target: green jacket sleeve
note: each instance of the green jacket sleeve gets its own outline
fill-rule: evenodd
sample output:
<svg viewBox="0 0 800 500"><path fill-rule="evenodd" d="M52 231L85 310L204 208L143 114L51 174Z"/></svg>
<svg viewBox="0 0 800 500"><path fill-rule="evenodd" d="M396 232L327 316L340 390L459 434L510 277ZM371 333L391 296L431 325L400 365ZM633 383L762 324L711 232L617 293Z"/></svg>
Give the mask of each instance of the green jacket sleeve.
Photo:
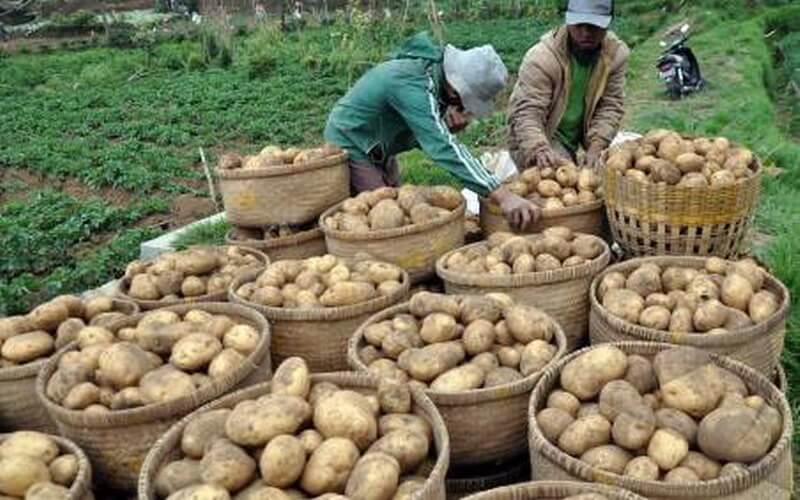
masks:
<svg viewBox="0 0 800 500"><path fill-rule="evenodd" d="M499 180L487 170L449 130L440 113L433 79L427 75L404 75L402 84L396 85L389 97L389 103L403 118L413 133L422 150L438 165L444 168L456 177L468 188L483 196L495 190L500 184Z"/></svg>

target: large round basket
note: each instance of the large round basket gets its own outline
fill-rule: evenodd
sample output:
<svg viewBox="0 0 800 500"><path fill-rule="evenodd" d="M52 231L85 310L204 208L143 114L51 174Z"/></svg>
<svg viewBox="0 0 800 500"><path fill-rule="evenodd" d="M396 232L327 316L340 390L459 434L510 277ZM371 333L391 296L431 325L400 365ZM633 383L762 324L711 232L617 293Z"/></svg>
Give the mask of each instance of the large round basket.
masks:
<svg viewBox="0 0 800 500"><path fill-rule="evenodd" d="M528 231L532 233L538 233L549 227L560 226L568 227L577 232L592 234L607 240L608 234L608 225L602 199L590 203L566 208L544 210L540 221ZM515 232L503 214L499 206L484 198L480 198L480 225L487 236L496 232Z"/></svg>
<svg viewBox="0 0 800 500"><path fill-rule="evenodd" d="M267 255L271 262L293 259L303 259L314 256L320 256L327 253L323 231L318 227L286 237L266 240L244 239L234 239L232 230L227 233L226 240L228 244L252 248L260 251Z"/></svg>
<svg viewBox="0 0 800 500"><path fill-rule="evenodd" d="M525 452L527 445L525 438L527 430L527 402L529 394L544 369L513 383L490 388L484 388L458 393L445 393L428 390L424 391L436 405L441 413L450 436L451 454L451 464L459 466L484 464L511 459ZM374 315L357 330L348 343L348 361L354 370L365 372L369 370L358 354L361 347L365 346L364 330L368 325L389 319L398 314L409 313L409 303L405 302L384 310ZM556 323L555 339L558 349L550 364L554 363L566 354L566 338L561 327Z"/></svg>
<svg viewBox="0 0 800 500"><path fill-rule="evenodd" d="M446 254L437 261L437 274L444 282L447 294L482 294L496 292L506 293L518 302L540 308L552 316L560 324L566 336L568 352L584 345L588 335L589 313L589 289L594 277L606 267L610 260L610 251L607 245L601 238L596 238L602 243L604 250L601 255L589 262L576 266L549 271L503 276L484 274L467 274L446 269L445 261L453 252ZM485 241L462 248L458 251L485 245Z"/></svg>
<svg viewBox="0 0 800 500"><path fill-rule="evenodd" d="M42 403L37 396L35 388L37 375L47 362L49 358L44 358L21 366L8 368L0 369L0 429L4 432L19 430L33 430L57 435L57 428ZM113 304L113 310L128 315L133 315L139 312L139 307L133 302L114 299Z"/></svg>
<svg viewBox="0 0 800 500"><path fill-rule="evenodd" d="M545 406L548 395L558 387L561 372L565 365L578 356L594 348L590 347L567 356L546 371L532 393L529 407L530 423L529 434L532 474L534 480L576 480L615 486L632 491L652 500L701 499L734 499L738 500L789 499L792 493L792 462L791 443L793 431L792 414L785 396L764 376L745 365L728 357L710 354L714 363L733 372L743 380L751 392L759 395L781 412L783 419L783 430L778 442L762 460L748 467L748 472L708 481L681 484L638 480L598 469L568 455L546 439L533 416ZM614 345L626 353L649 357L674 346L649 342L619 342Z"/></svg>
<svg viewBox="0 0 800 500"><path fill-rule="evenodd" d="M771 379L780 362L780 356L783 349L786 319L789 311L789 292L785 286L771 275L766 275L764 288L777 296L781 302L778 310L766 321L724 334L709 335L700 333L671 332L651 329L630 323L609 313L600 303L597 297L597 287L605 274L616 271L626 274L644 263L655 263L663 267L674 266L697 268L703 268L706 259L702 257L653 257L629 260L609 267L595 278L590 291L591 312L590 317L590 339L592 344L620 341L646 341L691 346L713 353L729 356L750 366Z"/></svg>
<svg viewBox="0 0 800 500"><path fill-rule="evenodd" d="M327 208L345 199L350 195L349 172L346 153L339 153L332 156L298 165L285 165L255 169L216 170L227 218L231 224L247 227L260 227L272 224L300 224L314 220Z"/></svg>
<svg viewBox="0 0 800 500"><path fill-rule="evenodd" d="M323 224L326 218L339 211L341 204L335 206L326 211L320 218L320 224L325 234L326 245L329 253L342 258L351 259L360 254L365 254L375 259L395 264L407 271L413 283L421 282L435 275L435 264L437 259L446 252L464 245L465 231L463 222L467 203L463 199L461 205L445 217L421 223L394 229L374 231L366 233L356 233L334 230Z"/></svg>
<svg viewBox="0 0 800 500"><path fill-rule="evenodd" d="M76 476L72 484L69 488L68 494L63 498L66 500L94 500L94 496L92 490L92 469L85 453L73 442L67 439L57 435L49 434L48 437L57 443L59 448L60 454L73 454L77 459L78 466ZM0 434L0 444L11 436L10 432L9 434Z"/></svg>
<svg viewBox="0 0 800 500"><path fill-rule="evenodd" d="M535 481L492 489L465 498L472 500L557 500L578 495L592 493L601 495L609 500L646 500L643 496L619 488L598 484L563 481Z"/></svg>
<svg viewBox="0 0 800 500"><path fill-rule="evenodd" d="M202 413L215 409L232 408L239 402L258 398L270 392L270 383L266 382L235 392L210 403L187 416L173 426L161 437L148 454L141 471L138 484L138 500L156 500L155 485L155 478L161 466L169 461L177 459L180 455L180 443L183 431L189 422ZM412 496L412 500L445 500L445 489L444 480L449 464L449 438L441 417L433 403L420 391L412 389L412 412L424 418L432 426L436 455L435 459L431 459L430 470L423 488ZM312 383L329 382L341 387L355 390L377 390L378 380L370 375L347 372L312 374Z"/></svg>
<svg viewBox="0 0 800 500"><path fill-rule="evenodd" d="M175 300L144 300L131 297L128 293L131 283L131 277L126 276L119 280L117 287L117 295L122 299L134 302L143 310L149 310L172 306L212 302L225 302L228 297L227 290L193 297L187 297ZM266 266L270 263L270 259L262 252L256 249L245 246L241 246L242 252L254 255L260 261L262 266Z"/></svg>
<svg viewBox="0 0 800 500"><path fill-rule="evenodd" d="M406 299L410 286L408 275L404 272L402 278L402 287L391 295L379 297L356 305L337 307L310 309L289 309L277 307L269 307L250 302L238 296L235 291L243 284L254 281L258 276L258 272L250 272L234 280L229 289L230 301L241 304L259 312L268 319L272 327L272 340L271 351L273 363L276 367L285 359L294 356L302 357L313 372L339 371L348 369L347 354L347 342L358 327L374 313Z"/></svg>
<svg viewBox="0 0 800 500"><path fill-rule="evenodd" d="M762 167L758 163L754 176L725 187L696 187L674 186L641 182L625 176L613 168L604 169L605 206L613 237L629 256L668 255L714 255L726 258L737 256L756 209L760 191Z"/></svg>
<svg viewBox="0 0 800 500"><path fill-rule="evenodd" d="M100 415L67 409L50 400L46 394L46 384L58 367L58 362L63 355L77 349L77 343L69 344L52 357L40 372L36 382L36 393L55 422L61 435L74 441L85 451L92 463L96 478L102 484L116 490L131 490L135 488L138 475L146 454L155 441L172 425L181 418L202 405L225 394L238 387L245 387L271 378L271 364L269 355L270 327L266 320L257 312L238 305L225 303L204 303L169 307L163 309L181 314L196 308L214 314L225 314L254 326L261 334L257 347L236 370L227 377L201 387L192 395L167 402L131 409L115 411ZM144 315L140 314L116 323L114 329L135 326Z"/></svg>
<svg viewBox="0 0 800 500"><path fill-rule="evenodd" d="M530 466L528 454L526 452L523 456L494 464L482 464L478 466L458 468L454 470L451 466L445 481L447 500L458 500L474 494L501 487L530 480Z"/></svg>

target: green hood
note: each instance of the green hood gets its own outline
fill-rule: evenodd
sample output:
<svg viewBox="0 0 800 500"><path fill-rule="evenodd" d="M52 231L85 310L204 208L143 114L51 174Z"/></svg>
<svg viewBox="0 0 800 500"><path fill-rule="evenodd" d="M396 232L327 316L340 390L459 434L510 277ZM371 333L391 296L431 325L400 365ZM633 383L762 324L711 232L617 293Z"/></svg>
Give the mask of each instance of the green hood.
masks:
<svg viewBox="0 0 800 500"><path fill-rule="evenodd" d="M428 60L432 62L441 62L443 59L443 50L430 36L427 32L423 32L405 40L390 56L391 59L421 59Z"/></svg>

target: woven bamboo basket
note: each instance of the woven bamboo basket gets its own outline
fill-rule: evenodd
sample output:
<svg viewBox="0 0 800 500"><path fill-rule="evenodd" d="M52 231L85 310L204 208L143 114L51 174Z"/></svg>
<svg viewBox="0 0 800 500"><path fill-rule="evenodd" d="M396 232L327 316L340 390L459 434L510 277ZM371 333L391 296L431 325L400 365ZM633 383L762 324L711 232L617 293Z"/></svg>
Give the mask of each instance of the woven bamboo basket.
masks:
<svg viewBox="0 0 800 500"><path fill-rule="evenodd" d="M76 343L69 344L52 357L40 372L36 382L36 394L43 403L51 418L55 421L61 435L74 441L85 451L92 463L96 478L102 484L112 489L125 491L135 489L138 475L146 454L155 441L171 426L181 418L206 403L240 387L245 387L271 378L271 364L269 355L270 327L266 320L257 312L238 305L226 303L203 303L168 307L163 309L182 314L193 309L199 309L215 314L227 314L254 326L262 334L257 347L230 376L202 387L190 396L163 403L132 409L115 411L102 415L87 414L83 411L69 410L51 401L46 395L46 384L57 368L59 360L66 353L77 349ZM115 324L114 329L135 326L144 314L140 314Z"/></svg>
<svg viewBox="0 0 800 500"><path fill-rule="evenodd" d="M784 342L786 320L789 310L789 292L783 284L768 273L764 287L779 297L780 305L777 311L764 322L724 334L710 335L699 333L684 333L655 330L630 323L610 314L602 306L597 297L597 286L605 274L616 271L626 273L646 262L656 263L663 267L676 266L703 268L706 259L702 257L649 257L629 260L609 267L595 278L590 291L591 312L590 317L590 339L592 344L620 341L648 341L691 346L713 353L729 356L750 366L768 377L773 377L775 370L779 364Z"/></svg>
<svg viewBox="0 0 800 500"><path fill-rule="evenodd" d="M618 488L598 484L563 481L534 481L490 490L466 497L471 500L557 500L588 493L595 493L603 496L610 500L647 500L638 494Z"/></svg>
<svg viewBox="0 0 800 500"><path fill-rule="evenodd" d="M57 428L36 394L35 388L37 375L47 362L49 358L45 358L17 367L0 369L0 428L4 432L19 430L33 430L51 434L57 434ZM113 303L115 311L121 312L127 315L132 315L139 312L138 306L132 302L114 299Z"/></svg>
<svg viewBox="0 0 800 500"><path fill-rule="evenodd" d="M73 442L67 439L57 435L49 434L48 437L57 443L61 454L69 453L77 457L78 467L76 476L64 500L94 500L92 489L92 469L85 453ZM0 444L9 438L12 434L0 434Z"/></svg>
<svg viewBox="0 0 800 500"><path fill-rule="evenodd" d="M443 393L429 390L425 391L441 412L450 436L451 464L458 466L485 464L509 459L520 455L525 452L527 445L525 438L527 430L527 398L544 369L511 384L496 387L479 389L458 393ZM365 372L369 369L360 358L358 352L366 344L363 335L366 326L409 312L409 303L405 302L384 310L371 317L357 330L348 343L348 360L351 367L357 371ZM561 327L556 323L555 341L558 349L550 366L566 354L566 338ZM487 422L491 422L491 431L486 428Z"/></svg>
<svg viewBox="0 0 800 500"><path fill-rule="evenodd" d="M689 187L639 182L613 169L604 169L605 205L613 236L629 256L668 255L714 255L726 258L737 256L756 209L760 192L762 167L758 162L754 175L733 185L724 187Z"/></svg>
<svg viewBox="0 0 800 500"><path fill-rule="evenodd" d="M445 480L445 486L448 500L458 500L480 492L530 480L530 467L529 458L526 454L515 459L495 464L484 464L475 467L463 468L459 470L450 470Z"/></svg>
<svg viewBox="0 0 800 500"><path fill-rule="evenodd" d="M233 239L232 230L227 233L226 240L227 244L253 248L260 251L267 255L272 263L279 260L302 259L314 256L320 256L327 253L323 231L318 226L313 229L286 237L267 240L244 239Z"/></svg>
<svg viewBox="0 0 800 500"><path fill-rule="evenodd" d="M363 303L349 306L312 309L288 309L277 307L268 307L250 302L239 297L235 292L241 285L255 280L259 273L252 272L241 276L234 280L229 289L230 301L241 304L259 312L270 321L272 328L272 338L271 351L273 364L277 366L288 357L297 356L304 358L311 370L315 372L323 372L347 370L347 342L358 327L374 313L406 299L410 285L407 273L403 273L402 288L392 295L379 297Z"/></svg>
<svg viewBox="0 0 800 500"><path fill-rule="evenodd" d="M453 252L446 254L437 261L437 275L444 281L447 294L482 294L496 292L506 293L518 302L540 308L549 314L560 324L566 336L568 352L584 345L588 336L589 314L589 296L588 292L594 276L601 272L609 263L611 254L607 244L599 238L604 248L603 253L592 261L576 266L555 270L518 275L498 276L486 274L467 274L446 269L444 264ZM482 242L459 249L463 250L487 244Z"/></svg>
<svg viewBox="0 0 800 500"><path fill-rule="evenodd" d="M239 170L216 170L227 218L231 224L247 227L261 227L272 224L301 224L314 220L327 208L349 197L350 193L349 172L346 153L339 153L332 156L298 165L284 165L257 169Z"/></svg>
<svg viewBox="0 0 800 500"><path fill-rule="evenodd" d="M446 252L464 245L465 231L463 222L467 203L463 199L461 205L447 216L426 222L394 229L375 231L367 233L354 233L330 229L322 222L328 217L339 211L341 203L324 212L320 218L320 224L325 234L326 245L329 253L342 258L352 259L359 254L365 254L375 259L393 263L404 269L409 273L412 283L418 283L434 276L436 260Z"/></svg>
<svg viewBox="0 0 800 500"><path fill-rule="evenodd" d="M602 199L591 203L559 209L544 210L540 221L528 232L538 233L549 227L560 226L568 227L577 232L592 234L607 240L609 234L608 225ZM484 198L480 198L480 225L487 237L496 232L515 232L503 214L499 206Z"/></svg>
<svg viewBox="0 0 800 500"><path fill-rule="evenodd" d="M269 393L270 383L266 382L229 394L206 405L190 414L171 427L155 444L146 457L138 482L138 500L156 500L155 485L155 478L161 466L169 461L179 458L181 437L186 425L200 414L212 410L224 408L233 408L238 402L254 399ZM432 426L436 455L435 459L432 458L424 488L413 496L414 500L445 500L445 477L449 464L449 438L442 418L433 403L420 391L412 389L412 412L426 419ZM378 379L370 375L347 372L329 373L314 374L310 377L313 383L326 382L333 383L340 387L356 390L377 390Z"/></svg>
<svg viewBox="0 0 800 500"><path fill-rule="evenodd" d="M785 396L765 377L751 368L728 357L711 354L714 363L739 375L751 391L759 395L781 412L783 417L783 430L778 442L762 460L748 467L747 473L701 482L682 484L638 480L594 468L583 462L564 453L544 437L535 418L530 418L529 434L532 474L534 480L574 480L605 484L623 488L632 491L652 500L682 499L769 500L790 499L793 480L791 443L793 431L792 414ZM590 347L569 355L547 370L535 388L530 398L529 415L533 416L544 407L549 393L558 387L561 371L566 364L594 347ZM613 344L628 354L651 356L674 346L668 344L648 342L619 342Z"/></svg>
<svg viewBox="0 0 800 500"><path fill-rule="evenodd" d="M131 277L124 277L118 281L117 295L121 298L135 303L144 311L173 306L214 302L225 302L228 298L227 290L225 291L174 300L144 300L131 297L127 293L130 287L131 281ZM256 256L264 267L270 263L270 259L262 252L256 249L242 246L242 251Z"/></svg>

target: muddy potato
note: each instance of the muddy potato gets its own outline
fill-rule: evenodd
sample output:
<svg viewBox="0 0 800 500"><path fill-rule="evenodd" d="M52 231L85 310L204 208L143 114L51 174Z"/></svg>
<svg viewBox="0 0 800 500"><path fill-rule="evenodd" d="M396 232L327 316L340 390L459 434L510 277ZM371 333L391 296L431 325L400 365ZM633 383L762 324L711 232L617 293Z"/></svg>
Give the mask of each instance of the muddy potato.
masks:
<svg viewBox="0 0 800 500"><path fill-rule="evenodd" d="M501 319L502 315L502 309L495 300L490 297L484 296L467 296L462 299L461 304L461 320L463 324L468 325L477 320L485 320L494 323Z"/></svg>
<svg viewBox="0 0 800 500"><path fill-rule="evenodd" d="M401 471L407 473L417 468L425 459L428 455L431 443L427 436L417 431L406 428L402 428L388 432L368 448L367 454L375 452L381 452L391 456L398 461Z"/></svg>
<svg viewBox="0 0 800 500"><path fill-rule="evenodd" d="M607 293L611 290L625 288L626 278L621 272L611 272L604 275L598 286L597 292L598 298L602 301Z"/></svg>
<svg viewBox="0 0 800 500"><path fill-rule="evenodd" d="M83 363L76 363L71 365L58 368L47 382L46 391L46 395L52 400L58 403L62 401L73 387L79 383L89 381L93 372L92 368Z"/></svg>
<svg viewBox="0 0 800 500"><path fill-rule="evenodd" d="M714 280L713 276L699 275L692 280L688 285L686 289L687 293L698 297L703 300L719 299L720 295L719 287Z"/></svg>
<svg viewBox="0 0 800 500"><path fill-rule="evenodd" d="M749 315L753 322L758 323L765 321L773 315L778 309L780 305L777 296L772 292L765 290L761 290L753 295L748 305L748 309Z"/></svg>
<svg viewBox="0 0 800 500"><path fill-rule="evenodd" d="M165 365L145 374L140 381L140 387L143 398L149 404L153 404L181 398L191 395L195 390L194 383L190 375L176 369L169 365Z"/></svg>
<svg viewBox="0 0 800 500"><path fill-rule="evenodd" d="M625 476L644 481L657 481L659 477L659 467L651 458L645 455L634 458L627 463L623 473Z"/></svg>
<svg viewBox="0 0 800 500"><path fill-rule="evenodd" d="M412 400L411 394L407 385L395 380L387 379L380 379L378 387L377 396L381 412L386 413L407 413L411 411Z"/></svg>
<svg viewBox="0 0 800 500"><path fill-rule="evenodd" d="M677 467L683 459L687 456L689 449L689 445L685 438L680 434L670 429L658 429L653 435L647 448L647 454L661 469L669 471Z"/></svg>
<svg viewBox="0 0 800 500"><path fill-rule="evenodd" d="M318 402L315 406L313 413L313 420L315 428L326 438L340 437L347 438L358 446L361 451L365 449L377 438L377 421L370 408L370 404L364 396L353 391L342 390L334 393Z"/></svg>
<svg viewBox="0 0 800 500"><path fill-rule="evenodd" d="M648 295L645 299L645 307L655 306L659 306L663 307L667 309L671 312L676 306L676 299L674 295L672 296L662 293L653 293Z"/></svg>
<svg viewBox="0 0 800 500"><path fill-rule="evenodd" d="M290 357L283 361L275 371L271 384L271 390L272 394L282 394L307 398L311 388L310 372L305 360L299 357Z"/></svg>
<svg viewBox="0 0 800 500"><path fill-rule="evenodd" d="M166 497L182 489L202 482L200 464L198 460L184 458L184 459L173 461L166 464L161 467L155 477L155 489L157 494L162 497Z"/></svg>
<svg viewBox="0 0 800 500"><path fill-rule="evenodd" d="M445 342L453 339L458 335L459 331L458 325L453 317L443 313L432 313L424 318L420 332L420 337L426 342L430 344L434 343Z"/></svg>
<svg viewBox="0 0 800 500"><path fill-rule="evenodd" d="M348 479L360 456L358 448L349 440L342 438L331 438L322 442L309 458L300 481L301 488L311 495L320 495L326 493L344 492Z"/></svg>
<svg viewBox="0 0 800 500"><path fill-rule="evenodd" d="M557 181L550 179L546 179L541 181L540 181L536 188L538 193L543 197L547 198L558 197L561 195L561 185Z"/></svg>
<svg viewBox="0 0 800 500"><path fill-rule="evenodd" d="M666 293L676 290L684 290L698 275L697 270L689 268L677 267L670 267L663 271L661 278L664 290Z"/></svg>
<svg viewBox="0 0 800 500"><path fill-rule="evenodd" d="M423 489L427 479L420 477L410 476L400 483L392 500L412 500L417 492Z"/></svg>
<svg viewBox="0 0 800 500"><path fill-rule="evenodd" d="M369 224L372 230L382 230L398 228L404 225L404 219L405 215L402 209L395 200L385 199L377 203L370 211L368 215Z"/></svg>
<svg viewBox="0 0 800 500"><path fill-rule="evenodd" d="M526 346L521 354L520 364L519 368L522 375L526 377L543 369L551 362L557 351L557 347L542 340L534 340Z"/></svg>
<svg viewBox="0 0 800 500"><path fill-rule="evenodd" d="M466 352L472 357L479 354L488 352L494 344L495 336L495 331L493 323L483 319L472 321L465 329L462 338Z"/></svg>
<svg viewBox="0 0 800 500"><path fill-rule="evenodd" d="M443 373L455 367L465 359L465 351L463 345L457 341L429 345L419 349L410 349L404 352L398 360L398 366L416 380L429 383Z"/></svg>
<svg viewBox="0 0 800 500"><path fill-rule="evenodd" d="M702 419L698 427L697 440L700 450L710 458L727 462L738 462L749 463L757 461L764 457L772 444L772 432L767 421L759 417L759 412L744 405L721 405L717 409L711 412Z"/></svg>
<svg viewBox="0 0 800 500"><path fill-rule="evenodd" d="M396 459L384 453L376 452L362 456L355 466L346 484L345 493L347 497L356 500L390 500L397 489L400 476L400 467Z"/></svg>
<svg viewBox="0 0 800 500"><path fill-rule="evenodd" d="M368 365L368 372L381 378L389 378L404 382L408 382L408 374L397 366L395 362L389 359L378 359Z"/></svg>
<svg viewBox="0 0 800 500"><path fill-rule="evenodd" d="M693 311L685 307L678 307L672 312L668 329L671 332L690 333L694 331L693 320Z"/></svg>
<svg viewBox="0 0 800 500"><path fill-rule="evenodd" d="M659 293L663 291L663 287L661 279L661 270L656 264L644 264L630 274L626 281L626 288L632 290L644 298L653 293Z"/></svg>
<svg viewBox="0 0 800 500"><path fill-rule="evenodd" d="M642 311L638 323L644 327L659 330L667 330L671 320L671 315L670 310L662 306L649 306Z"/></svg>
<svg viewBox="0 0 800 500"><path fill-rule="evenodd" d="M262 446L277 435L284 434L294 434L311 417L312 411L311 406L302 398L295 396L270 394L255 401L244 401L237 404L225 422L225 435L235 443L244 446Z"/></svg>
<svg viewBox="0 0 800 500"><path fill-rule="evenodd" d="M719 476L721 465L717 462L696 451L690 451L680 464L680 467L684 467L692 470L700 480L706 481L715 479Z"/></svg>
<svg viewBox="0 0 800 500"><path fill-rule="evenodd" d="M658 428L663 429L667 429L675 431L682 435L691 446L696 442L697 428L697 424L694 419L682 411L672 408L662 408L657 410L655 414Z"/></svg>
<svg viewBox="0 0 800 500"><path fill-rule="evenodd" d="M580 407L580 401L571 393L561 390L555 390L549 395L546 403L547 407L562 409L573 417L575 417Z"/></svg>
<svg viewBox="0 0 800 500"><path fill-rule="evenodd" d="M543 434L550 442L557 443L560 436L566 428L570 426L575 420L574 416L559 408L546 408L536 413L536 421Z"/></svg>
<svg viewBox="0 0 800 500"><path fill-rule="evenodd" d="M728 318L727 309L721 302L715 299L711 299L701 304L693 314L693 325L698 332L707 332L713 329L722 327L726 322Z"/></svg>
<svg viewBox="0 0 800 500"><path fill-rule="evenodd" d="M656 388L657 382L652 364L647 358L637 355L628 355L628 365L624 379L631 384L643 395Z"/></svg>
<svg viewBox="0 0 800 500"><path fill-rule="evenodd" d="M262 480L266 485L278 488L285 488L295 483L301 476L306 463L306 451L300 439L290 435L279 435L269 441L259 458L259 466Z"/></svg>
<svg viewBox="0 0 800 500"><path fill-rule="evenodd" d="M488 374L492 371L498 368L500 364L498 359L494 352L483 352L473 357L470 362L478 366Z"/></svg>
<svg viewBox="0 0 800 500"><path fill-rule="evenodd" d="M650 168L651 176L654 182L658 183L662 182L669 185L675 185L679 183L682 177L681 171L671 162L661 159L657 159L652 162Z"/></svg>
<svg viewBox="0 0 800 500"><path fill-rule="evenodd" d="M109 330L103 327L93 326L88 326L79 331L77 337L78 346L83 350L92 345L97 344L111 344L115 338L113 333Z"/></svg>
<svg viewBox="0 0 800 500"><path fill-rule="evenodd" d="M550 341L554 334L555 326L548 316L540 310L532 306L520 305L516 305L505 310L505 322L513 338L522 343L527 344L534 340L539 340Z"/></svg>
<svg viewBox="0 0 800 500"><path fill-rule="evenodd" d="M681 171L684 174L699 172L703 167L705 163L705 158L698 154L690 152L683 153L676 157L674 161L676 165Z"/></svg>
<svg viewBox="0 0 800 500"><path fill-rule="evenodd" d="M579 418L570 424L560 435L558 441L558 445L561 450L570 455L578 457L590 449L610 443L610 437L611 425L606 418L601 415L590 415Z"/></svg>
<svg viewBox="0 0 800 500"><path fill-rule="evenodd" d="M644 308L644 300L641 295L627 288L621 288L608 290L603 297L602 302L603 307L613 315L632 323L637 323Z"/></svg>
<svg viewBox="0 0 800 500"><path fill-rule="evenodd" d="M246 357L234 349L226 348L219 352L211 361L208 366L208 375L211 379L222 380L232 376L246 361Z"/></svg>
<svg viewBox="0 0 800 500"><path fill-rule="evenodd" d="M235 492L241 489L251 481L256 471L256 462L246 451L227 439L218 439L209 446L200 462L200 474L203 482L220 486L231 492Z"/></svg>
<svg viewBox="0 0 800 500"><path fill-rule="evenodd" d="M201 369L208 365L214 357L222 351L222 345L219 340L209 334L201 333L193 333L182 338L173 346L172 353L170 357L170 363L183 370L192 371L196 371Z"/></svg>
<svg viewBox="0 0 800 500"><path fill-rule="evenodd" d="M396 359L406 350L412 348L417 348L423 346L424 342L420 335L411 331L404 331L395 329L386 336L381 344L382 350L385 356ZM457 331L454 326L453 336Z"/></svg>
<svg viewBox="0 0 800 500"><path fill-rule="evenodd" d="M225 437L225 428L226 422L231 413L231 409L215 409L200 414L195 418L190 420L184 429L181 439L180 446L183 453L189 457L198 459L202 458L204 451L208 445L217 439Z"/></svg>
<svg viewBox="0 0 800 500"><path fill-rule="evenodd" d="M137 385L141 379L153 366L146 352L137 345L127 342L120 342L111 345L102 352L98 359L98 376L118 390Z"/></svg>
<svg viewBox="0 0 800 500"><path fill-rule="evenodd" d="M615 445L603 445L588 450L580 456L580 460L588 464L596 469L607 471L616 474L623 474L625 468L632 457L630 453Z"/></svg>
<svg viewBox="0 0 800 500"><path fill-rule="evenodd" d="M627 356L618 348L608 345L602 345L575 358L565 365L560 376L561 386L579 399L584 401L595 397L606 383L623 377L627 369Z"/></svg>

